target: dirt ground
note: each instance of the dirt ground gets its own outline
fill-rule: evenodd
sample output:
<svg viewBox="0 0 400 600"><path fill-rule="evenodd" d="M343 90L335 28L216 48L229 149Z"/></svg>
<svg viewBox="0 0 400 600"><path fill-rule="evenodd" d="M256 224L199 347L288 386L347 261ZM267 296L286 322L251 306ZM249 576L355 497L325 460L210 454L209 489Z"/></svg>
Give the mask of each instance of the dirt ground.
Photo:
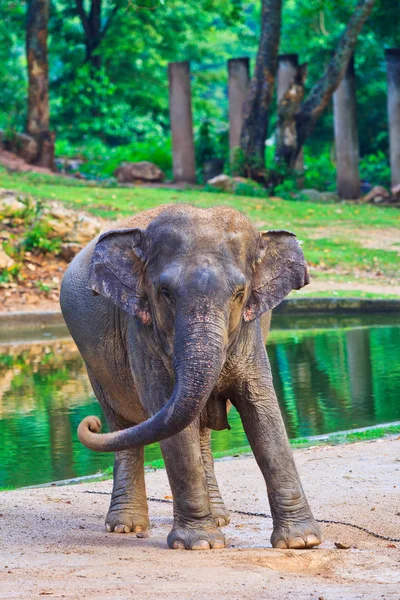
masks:
<svg viewBox="0 0 400 600"><path fill-rule="evenodd" d="M0 599L27 599L43 597L90 600L165 599L201 600L205 598L237 600L280 599L312 600L400 599L400 543L379 539L345 525L324 525L325 542L316 550L275 550L270 547L271 519L233 514L231 523L225 530L228 545L227 549L202 552L169 550L165 539L172 523L172 506L166 503L150 502L152 532L148 539L138 539L131 534L105 534L103 524L108 505L111 481L95 483L83 483L73 486L20 490L0 493ZM295 457L309 501L317 518L350 522L391 538L400 538L400 438L331 447L316 447L295 452ZM219 460L216 470L224 498L230 510L269 512L263 481L253 457ZM146 474L148 497L171 498L165 470ZM351 549L338 549L334 543L349 545Z"/></svg>

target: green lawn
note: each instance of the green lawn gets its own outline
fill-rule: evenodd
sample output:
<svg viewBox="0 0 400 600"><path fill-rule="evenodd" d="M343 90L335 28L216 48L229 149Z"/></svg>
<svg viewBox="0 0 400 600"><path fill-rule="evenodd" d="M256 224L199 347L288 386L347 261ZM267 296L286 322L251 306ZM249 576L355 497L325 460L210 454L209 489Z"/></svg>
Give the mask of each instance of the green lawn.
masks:
<svg viewBox="0 0 400 600"><path fill-rule="evenodd" d="M320 204L272 198L257 198L218 193L210 193L200 189L185 189L137 187L133 188L101 185L97 183L28 173L24 174L8 174L4 169L0 169L0 187L17 190L22 194L29 194L51 200L58 200L106 218L115 219L162 204L187 202L197 206L204 207L222 204L238 209L248 216L259 229L288 229L296 233L301 243L307 259L312 267L312 277L322 281L328 278L336 282L357 280L372 283L377 286L376 291L364 292L364 297L384 296L379 291L380 282L389 285L398 284L399 258L400 245L394 243L390 248L366 247L363 241L373 232L375 239L385 239L388 231L398 227L400 243L400 210L393 208L354 204L350 202L337 204ZM351 291L334 294L363 296L363 292Z"/></svg>

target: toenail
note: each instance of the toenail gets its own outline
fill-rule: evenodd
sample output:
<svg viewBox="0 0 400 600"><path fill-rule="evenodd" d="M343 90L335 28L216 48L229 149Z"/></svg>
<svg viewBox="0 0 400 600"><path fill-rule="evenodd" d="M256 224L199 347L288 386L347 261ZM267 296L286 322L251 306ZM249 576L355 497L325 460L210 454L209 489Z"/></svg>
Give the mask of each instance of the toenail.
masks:
<svg viewBox="0 0 400 600"><path fill-rule="evenodd" d="M119 533L129 533L130 531L129 527L123 524L119 524L114 528L114 532Z"/></svg>
<svg viewBox="0 0 400 600"><path fill-rule="evenodd" d="M295 537L291 539L289 539L288 547L292 549L304 548L306 544L304 539L300 537Z"/></svg>
<svg viewBox="0 0 400 600"><path fill-rule="evenodd" d="M307 546L309 547L313 546L318 545L322 542L316 535L312 534L311 534L307 536Z"/></svg>
<svg viewBox="0 0 400 600"><path fill-rule="evenodd" d="M274 547L278 549L287 549L288 547L288 546L285 540L279 540L275 545Z"/></svg>
<svg viewBox="0 0 400 600"><path fill-rule="evenodd" d="M223 540L215 540L212 546L213 549L221 549L225 547L225 544Z"/></svg>
<svg viewBox="0 0 400 600"><path fill-rule="evenodd" d="M182 541L176 540L173 544L173 549L186 549Z"/></svg>
<svg viewBox="0 0 400 600"><path fill-rule="evenodd" d="M112 526L111 525L107 523L106 526L106 531L108 532L112 532L113 530Z"/></svg>
<svg viewBox="0 0 400 600"><path fill-rule="evenodd" d="M195 542L192 546L192 550L208 550L210 549L210 545L208 541L203 539L204 540L199 540Z"/></svg>

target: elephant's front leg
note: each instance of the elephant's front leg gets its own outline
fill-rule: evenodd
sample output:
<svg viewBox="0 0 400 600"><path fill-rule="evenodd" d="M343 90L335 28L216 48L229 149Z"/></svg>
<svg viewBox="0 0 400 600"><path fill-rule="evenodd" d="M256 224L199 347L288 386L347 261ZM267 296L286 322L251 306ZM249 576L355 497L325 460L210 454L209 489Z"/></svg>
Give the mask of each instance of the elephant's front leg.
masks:
<svg viewBox="0 0 400 600"><path fill-rule="evenodd" d="M144 448L139 448L122 451L115 454L113 475L114 479L111 502L106 519L106 528L107 532L122 533L135 532L137 537L147 537L149 528L148 508L146 494L144 474Z"/></svg>
<svg viewBox="0 0 400 600"><path fill-rule="evenodd" d="M257 347L252 355L242 362L238 371L238 380L235 391L235 403L242 419L243 425L256 459L265 479L273 520L273 532L271 538L272 545L277 548L309 548L320 544L322 540L321 530L313 516L302 487L289 444L279 406L273 386L271 370L262 340L259 334Z"/></svg>
<svg viewBox="0 0 400 600"><path fill-rule="evenodd" d="M214 462L211 450L211 430L205 427L200 429L200 444L202 457L205 471L209 494L212 515L217 526L220 527L229 524L230 520L229 512L225 505L221 495L214 471Z"/></svg>
<svg viewBox="0 0 400 600"><path fill-rule="evenodd" d="M209 491L200 448L199 426L197 420L186 429L176 436L161 442L161 446L173 495L174 509L174 524L167 541L170 548L179 549L204 550L222 548L226 545L224 536L216 526L213 517L210 502Z"/></svg>

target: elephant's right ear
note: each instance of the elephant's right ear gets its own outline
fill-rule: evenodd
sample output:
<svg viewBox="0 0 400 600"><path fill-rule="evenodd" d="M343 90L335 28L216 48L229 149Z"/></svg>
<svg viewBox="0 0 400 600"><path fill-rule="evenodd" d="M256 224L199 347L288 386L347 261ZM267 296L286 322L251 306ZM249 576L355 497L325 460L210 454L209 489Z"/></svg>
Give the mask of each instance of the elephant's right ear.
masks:
<svg viewBox="0 0 400 600"><path fill-rule="evenodd" d="M122 230L111 230L101 235L98 240L93 253L89 273L89 287L95 293L107 298L124 311L138 318L145 324L151 323L151 314L148 302L141 288L144 266L146 258L145 247L145 233L139 229L124 229Z"/></svg>

